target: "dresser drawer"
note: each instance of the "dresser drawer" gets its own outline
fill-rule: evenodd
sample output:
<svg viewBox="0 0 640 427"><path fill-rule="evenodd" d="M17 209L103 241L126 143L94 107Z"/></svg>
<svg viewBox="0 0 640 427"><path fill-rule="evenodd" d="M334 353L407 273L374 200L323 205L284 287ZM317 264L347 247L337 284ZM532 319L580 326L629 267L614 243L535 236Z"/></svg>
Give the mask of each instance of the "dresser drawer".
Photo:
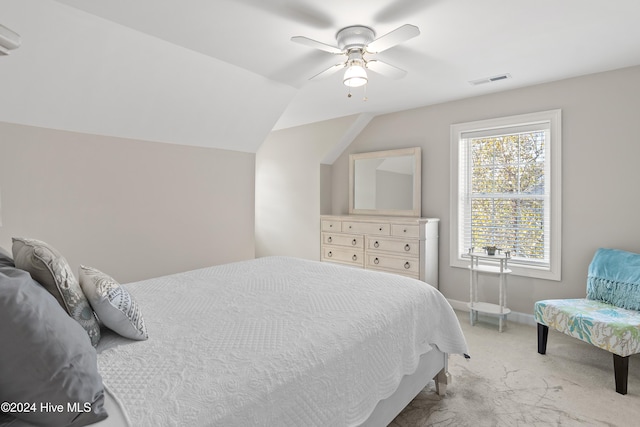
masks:
<svg viewBox="0 0 640 427"><path fill-rule="evenodd" d="M359 249L349 250L348 248L344 248L332 246L324 246L322 249L322 260L360 266L364 267L364 249Z"/></svg>
<svg viewBox="0 0 640 427"><path fill-rule="evenodd" d="M409 225L391 224L391 235L395 237L407 237L420 238L420 227L417 225Z"/></svg>
<svg viewBox="0 0 640 427"><path fill-rule="evenodd" d="M333 245L349 247L362 249L364 246L364 237L361 235L337 234L335 233L323 233L322 236L324 245Z"/></svg>
<svg viewBox="0 0 640 427"><path fill-rule="evenodd" d="M321 231L326 232L326 231L335 232L340 232L341 230L341 226L342 222L341 221L333 220L322 220L321 223Z"/></svg>
<svg viewBox="0 0 640 427"><path fill-rule="evenodd" d="M354 215L321 215L320 248L320 261L337 263L362 268L382 271L409 277L424 281L438 288L438 230L439 220L435 218L414 218L394 216Z"/></svg>
<svg viewBox="0 0 640 427"><path fill-rule="evenodd" d="M359 222L348 221L342 221L342 232L355 233L369 234L380 235L390 235L390 224L388 223Z"/></svg>
<svg viewBox="0 0 640 427"><path fill-rule="evenodd" d="M394 256L383 254L378 254L368 253L366 261L366 268L385 270L413 275L419 275L419 258Z"/></svg>
<svg viewBox="0 0 640 427"><path fill-rule="evenodd" d="M419 239L399 239L371 237L367 236L366 241L366 247L368 251L380 251L389 252L399 256L412 256L419 257Z"/></svg>

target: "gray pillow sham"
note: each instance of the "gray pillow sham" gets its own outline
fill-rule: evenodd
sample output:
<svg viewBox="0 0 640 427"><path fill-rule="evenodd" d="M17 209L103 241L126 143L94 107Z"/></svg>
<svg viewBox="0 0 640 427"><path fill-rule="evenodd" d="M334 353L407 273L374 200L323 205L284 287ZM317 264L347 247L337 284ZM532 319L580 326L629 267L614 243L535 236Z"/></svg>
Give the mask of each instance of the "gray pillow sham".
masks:
<svg viewBox="0 0 640 427"><path fill-rule="evenodd" d="M9 266L9 267L13 267L15 266L10 254L4 248L0 247L0 267Z"/></svg>
<svg viewBox="0 0 640 427"><path fill-rule="evenodd" d="M20 269L8 266L0 266L0 342L4 343L0 356L0 402L12 402L31 405L32 411L3 411L0 415L0 423L11 425L23 425L27 423L39 426L82 426L96 422L108 417L104 405L104 389L97 365L97 355L84 329L65 312L50 293L32 279L28 273ZM41 404L50 404L63 410L50 412L42 410Z"/></svg>

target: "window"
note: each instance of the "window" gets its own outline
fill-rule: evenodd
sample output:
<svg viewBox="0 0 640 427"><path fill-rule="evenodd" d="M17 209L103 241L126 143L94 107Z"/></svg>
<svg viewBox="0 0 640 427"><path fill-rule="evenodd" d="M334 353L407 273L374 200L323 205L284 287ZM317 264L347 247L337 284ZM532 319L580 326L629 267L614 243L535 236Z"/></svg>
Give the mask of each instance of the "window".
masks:
<svg viewBox="0 0 640 427"><path fill-rule="evenodd" d="M452 266L467 267L468 261L464 255L472 248L480 252L484 246L495 246L511 253L510 267L514 274L560 281L561 267L560 253L561 237L561 114L560 110L548 111L496 119L451 125L451 248L450 258Z"/></svg>

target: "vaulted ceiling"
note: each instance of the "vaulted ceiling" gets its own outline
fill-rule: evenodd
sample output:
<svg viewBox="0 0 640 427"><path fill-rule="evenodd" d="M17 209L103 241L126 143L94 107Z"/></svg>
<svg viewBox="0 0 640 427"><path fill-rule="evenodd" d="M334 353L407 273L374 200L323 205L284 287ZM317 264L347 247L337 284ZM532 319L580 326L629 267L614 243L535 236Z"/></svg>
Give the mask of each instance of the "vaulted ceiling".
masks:
<svg viewBox="0 0 640 427"><path fill-rule="evenodd" d="M22 35L22 46L0 60L0 121L82 132L164 142L255 152L270 131L361 113L369 116L640 64L640 1L631 0L214 0L5 0L0 3L0 23ZM399 81L370 72L367 86L349 90L342 84L341 71L319 81L309 81L310 77L341 60L335 55L291 42L291 36L305 36L334 46L336 31L350 25L366 25L381 36L406 23L418 26L422 34L375 56L409 72ZM469 82L507 74L511 78L475 85Z"/></svg>

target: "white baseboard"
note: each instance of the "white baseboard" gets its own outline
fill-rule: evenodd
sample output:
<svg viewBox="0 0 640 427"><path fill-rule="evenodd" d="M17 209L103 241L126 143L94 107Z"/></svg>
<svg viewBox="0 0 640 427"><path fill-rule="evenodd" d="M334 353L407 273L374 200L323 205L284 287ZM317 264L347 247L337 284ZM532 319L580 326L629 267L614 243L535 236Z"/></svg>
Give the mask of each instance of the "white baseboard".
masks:
<svg viewBox="0 0 640 427"><path fill-rule="evenodd" d="M512 311L507 317L507 320L514 321L514 322L532 326L535 326L536 324L534 317L532 314L521 313ZM447 299L451 306L456 310L462 311L469 312L468 302L450 299ZM494 319L497 325L497 316L485 315L480 314L481 318Z"/></svg>

